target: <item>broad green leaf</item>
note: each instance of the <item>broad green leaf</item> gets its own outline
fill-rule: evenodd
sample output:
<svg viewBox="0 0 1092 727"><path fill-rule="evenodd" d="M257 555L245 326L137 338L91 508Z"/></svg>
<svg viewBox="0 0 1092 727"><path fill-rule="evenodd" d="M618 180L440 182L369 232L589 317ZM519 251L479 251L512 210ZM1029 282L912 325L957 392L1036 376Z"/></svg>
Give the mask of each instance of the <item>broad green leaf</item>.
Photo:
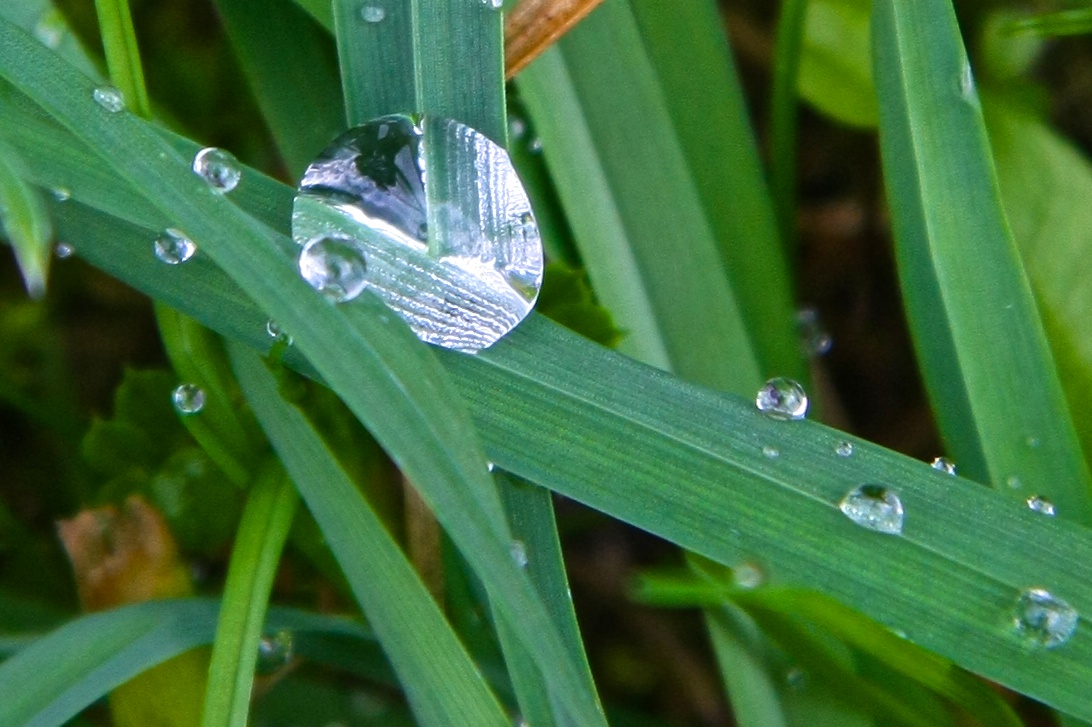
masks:
<svg viewBox="0 0 1092 727"><path fill-rule="evenodd" d="M867 128L875 127L878 122L876 92L873 84L870 42L870 0L807 0L807 17L798 84L800 95L824 114L848 125Z"/></svg>
<svg viewBox="0 0 1092 727"><path fill-rule="evenodd" d="M1023 499L1036 493L1053 500L1061 516L1080 523L1092 520L1089 477L1024 269L1003 213L976 87L949 0L876 0L873 17L874 54L885 178L893 217L899 273L910 326L929 394L949 451L966 475Z"/></svg>

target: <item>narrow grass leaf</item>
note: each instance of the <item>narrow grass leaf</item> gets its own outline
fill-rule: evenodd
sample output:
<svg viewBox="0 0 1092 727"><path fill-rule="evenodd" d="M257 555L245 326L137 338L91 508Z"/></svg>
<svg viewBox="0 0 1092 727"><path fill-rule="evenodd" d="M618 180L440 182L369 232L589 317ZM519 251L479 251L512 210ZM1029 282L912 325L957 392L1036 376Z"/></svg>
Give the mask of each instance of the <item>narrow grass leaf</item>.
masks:
<svg viewBox="0 0 1092 727"><path fill-rule="evenodd" d="M1086 34L1092 31L1092 9L1086 8L1075 8L1066 10L1038 14L1012 20L1003 27L1005 31L1011 33L1029 33L1046 37Z"/></svg>
<svg viewBox="0 0 1092 727"><path fill-rule="evenodd" d="M770 185L783 239L787 242L795 239L796 216L795 211L796 181L797 107L798 83L807 17L811 3L806 0L781 0L773 68L773 79L770 98Z"/></svg>
<svg viewBox="0 0 1092 727"><path fill-rule="evenodd" d="M1086 523L1092 521L1089 477L1025 273L1003 213L975 84L949 0L877 0L873 15L873 56L880 109L880 125L885 177L893 215L899 271L908 317L927 386L945 441L963 473L1024 499L1033 494L1047 496L1057 505L1059 516Z"/></svg>
<svg viewBox="0 0 1092 727"><path fill-rule="evenodd" d="M19 153L0 136L0 223L3 232L11 244L27 290L32 297L41 297L45 292L52 249L52 227L39 192L31 187L27 179Z"/></svg>
<svg viewBox="0 0 1092 727"><path fill-rule="evenodd" d="M128 0L95 0L101 36L111 81L121 92L128 108L140 117L151 118L151 107L147 92Z"/></svg>
<svg viewBox="0 0 1092 727"><path fill-rule="evenodd" d="M725 690L729 696L734 717L739 727L788 727L780 702L777 688L772 681L767 662L763 659L764 643L756 625L742 610L730 604L726 604L705 610L704 618Z"/></svg>

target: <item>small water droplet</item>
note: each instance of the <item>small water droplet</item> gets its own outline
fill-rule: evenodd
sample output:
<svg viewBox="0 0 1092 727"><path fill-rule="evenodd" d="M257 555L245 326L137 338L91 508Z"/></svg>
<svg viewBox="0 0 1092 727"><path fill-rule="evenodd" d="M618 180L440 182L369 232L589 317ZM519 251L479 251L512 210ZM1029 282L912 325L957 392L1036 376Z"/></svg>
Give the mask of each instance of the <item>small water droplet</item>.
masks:
<svg viewBox="0 0 1092 727"><path fill-rule="evenodd" d="M64 202L71 199L71 191L64 187L55 187L50 190L50 193L54 200L58 202Z"/></svg>
<svg viewBox="0 0 1092 727"><path fill-rule="evenodd" d="M769 459L776 459L780 456L780 452L778 448L766 445L762 447L762 452L765 457Z"/></svg>
<svg viewBox="0 0 1092 727"><path fill-rule="evenodd" d="M363 292L367 283L367 263L361 247L353 240L348 238L319 235L305 244L300 254L298 264L301 275L312 287L321 292L334 302L345 302L353 300Z"/></svg>
<svg viewBox="0 0 1092 727"><path fill-rule="evenodd" d="M854 447L852 443L848 441L840 441L835 448L835 453L841 457L849 457L853 455L854 451Z"/></svg>
<svg viewBox="0 0 1092 727"><path fill-rule="evenodd" d="M799 667L791 667L786 673L786 683L792 690L802 690L807 686L808 676L805 670Z"/></svg>
<svg viewBox="0 0 1092 727"><path fill-rule="evenodd" d="M494 472L496 465L492 462L487 462L487 470L490 472Z"/></svg>
<svg viewBox="0 0 1092 727"><path fill-rule="evenodd" d="M178 265L191 259L197 251L196 244L182 232L174 228L168 228L155 240L153 248L156 258L165 263L172 265Z"/></svg>
<svg viewBox="0 0 1092 727"><path fill-rule="evenodd" d="M1041 445L1041 441L1038 437L1029 435L1026 439L1026 444L1029 448L1034 449L1038 448Z"/></svg>
<svg viewBox="0 0 1092 727"><path fill-rule="evenodd" d="M172 393L172 402L177 412L183 415L192 415L198 413L204 408L206 397L205 391L195 384L184 383L176 387Z"/></svg>
<svg viewBox="0 0 1092 727"><path fill-rule="evenodd" d="M1016 475L1012 475L1007 478L1006 484L1009 488L1015 490L1021 488L1023 484L1021 479Z"/></svg>
<svg viewBox="0 0 1092 727"><path fill-rule="evenodd" d="M1023 591L1016 602L1012 616L1012 625L1015 632L1029 647L1055 648L1068 642L1077 628L1079 617L1078 613L1062 599L1056 597L1047 590L1039 588L1031 588Z"/></svg>
<svg viewBox="0 0 1092 727"><path fill-rule="evenodd" d="M765 574L760 566L755 563L747 561L738 564L731 569L734 584L739 588L749 590L754 589L762 585L765 581Z"/></svg>
<svg viewBox="0 0 1092 727"><path fill-rule="evenodd" d="M804 353L809 356L822 356L828 353L832 347L833 340L830 334L823 328L818 312L815 308L809 307L799 310L796 316L798 331Z"/></svg>
<svg viewBox="0 0 1092 727"><path fill-rule="evenodd" d="M95 87L93 94L93 99L102 108L111 113L117 113L122 111L125 107L124 98L120 90L112 86L104 86Z"/></svg>
<svg viewBox="0 0 1092 727"><path fill-rule="evenodd" d="M35 25L34 30L34 36L47 47L54 50L60 47L66 31L66 24L63 16L57 9L53 8L43 13Z"/></svg>
<svg viewBox="0 0 1092 727"><path fill-rule="evenodd" d="M1033 495L1026 500L1027 506L1033 511L1041 513L1048 516L1055 516L1056 512L1053 502L1043 496L1037 495Z"/></svg>
<svg viewBox="0 0 1092 727"><path fill-rule="evenodd" d="M529 141L528 145L528 149L530 153L535 154L541 153L543 149L543 143L539 137L534 137Z"/></svg>
<svg viewBox="0 0 1092 727"><path fill-rule="evenodd" d="M221 194L232 191L238 184L241 178L242 172L238 161L230 152L214 147L208 147L202 149L195 155L192 166L194 173L203 178L212 190Z"/></svg>
<svg viewBox="0 0 1092 727"><path fill-rule="evenodd" d="M882 533L896 535L901 533L903 528L904 514L902 503L897 494L881 485L873 484L866 484L851 489L839 503L840 510L851 520L862 527Z"/></svg>
<svg viewBox="0 0 1092 727"><path fill-rule="evenodd" d="M256 670L259 674L268 675L282 668L290 662L294 655L294 638L292 632L287 630L279 630L271 634L264 634L259 641L256 666Z"/></svg>
<svg viewBox="0 0 1092 727"><path fill-rule="evenodd" d="M955 463L943 457L936 457L931 464L932 468L949 475L956 475L956 467Z"/></svg>
<svg viewBox="0 0 1092 727"><path fill-rule="evenodd" d="M266 331L268 336L276 341L281 341L290 346L293 344L293 340L291 336L284 331L274 320L269 319L266 324Z"/></svg>
<svg viewBox="0 0 1092 727"><path fill-rule="evenodd" d="M364 5L361 10L361 18L368 23L378 23L384 20L386 13L383 7L373 5Z"/></svg>
<svg viewBox="0 0 1092 727"><path fill-rule="evenodd" d="M75 254L75 250L71 244L64 242L59 242L54 249L54 255L59 259L64 260L70 258Z"/></svg>
<svg viewBox="0 0 1092 727"><path fill-rule="evenodd" d="M528 565L528 557L525 544L519 540L513 540L510 546L510 554L517 567L524 568Z"/></svg>
<svg viewBox="0 0 1092 727"><path fill-rule="evenodd" d="M808 405L808 398L802 386L791 379L779 377L768 380L764 386L758 391L756 398L756 408L771 418L782 420L799 420L805 417Z"/></svg>
<svg viewBox="0 0 1092 727"><path fill-rule="evenodd" d="M508 120L508 132L511 140L521 140L527 131L527 125L525 120L519 116L509 115Z"/></svg>

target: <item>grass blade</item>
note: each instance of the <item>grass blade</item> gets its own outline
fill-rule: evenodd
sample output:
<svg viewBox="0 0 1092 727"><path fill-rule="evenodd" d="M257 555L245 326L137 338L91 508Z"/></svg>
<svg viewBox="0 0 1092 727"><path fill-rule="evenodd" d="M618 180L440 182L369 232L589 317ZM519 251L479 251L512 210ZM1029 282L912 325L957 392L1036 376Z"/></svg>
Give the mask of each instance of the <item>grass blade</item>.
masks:
<svg viewBox="0 0 1092 727"><path fill-rule="evenodd" d="M805 35L805 23L809 4L807 0L781 0L778 24L770 103L770 140L771 154L770 173L772 194L780 225L783 239L787 242L795 238L796 155L797 91L802 49Z"/></svg>
<svg viewBox="0 0 1092 727"><path fill-rule="evenodd" d="M52 227L39 192L33 189L25 178L25 172L18 152L0 136L0 223L13 248L28 294L36 298L44 295L46 286L52 249Z"/></svg>
<svg viewBox="0 0 1092 727"><path fill-rule="evenodd" d="M128 0L95 0L100 29L109 72L112 83L121 91L128 108L143 118L151 118L151 107L146 88Z"/></svg>
<svg viewBox="0 0 1092 727"><path fill-rule="evenodd" d="M1035 493L1052 499L1063 517L1086 523L1092 521L1089 478L1024 270L1003 214L975 86L949 0L879 0L874 4L873 25L875 75L879 101L882 152L895 229L900 278L912 331L929 393L948 447L966 474L1023 498Z"/></svg>
<svg viewBox="0 0 1092 727"><path fill-rule="evenodd" d="M237 533L226 582L206 691L203 727L233 726L245 727L249 711L256 656L277 566L298 505L298 494L278 463L268 463L252 485Z"/></svg>

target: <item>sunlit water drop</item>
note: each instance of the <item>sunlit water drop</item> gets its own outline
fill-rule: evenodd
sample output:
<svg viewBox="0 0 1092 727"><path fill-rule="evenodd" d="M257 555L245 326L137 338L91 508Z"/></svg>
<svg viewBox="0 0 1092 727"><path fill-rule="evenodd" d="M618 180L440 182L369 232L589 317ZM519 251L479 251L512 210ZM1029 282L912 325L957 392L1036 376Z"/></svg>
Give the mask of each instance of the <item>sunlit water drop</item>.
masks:
<svg viewBox="0 0 1092 727"><path fill-rule="evenodd" d="M956 475L956 464L944 457L936 457L931 464L932 468L943 473L950 475Z"/></svg>
<svg viewBox="0 0 1092 727"><path fill-rule="evenodd" d="M54 254L56 258L63 260L70 258L75 254L75 250L71 244L64 242L59 242L54 249Z"/></svg>
<svg viewBox="0 0 1092 727"><path fill-rule="evenodd" d="M168 228L156 239L153 245L154 255L162 262L172 265L178 265L191 259L197 251L196 244L182 232L173 228Z"/></svg>
<svg viewBox="0 0 1092 727"><path fill-rule="evenodd" d="M1029 588L1021 593L1012 612L1012 629L1030 647L1054 648L1067 643L1077 629L1079 614L1068 603L1042 588Z"/></svg>
<svg viewBox="0 0 1092 727"><path fill-rule="evenodd" d="M1033 511L1041 513L1048 516L1056 516L1055 506L1052 501L1045 497L1038 495L1033 495L1026 500L1027 507Z"/></svg>
<svg viewBox="0 0 1092 727"><path fill-rule="evenodd" d="M903 504L897 494L882 485L866 484L851 489L839 503L840 510L851 520L862 527L882 533L896 535L902 533L904 518Z"/></svg>
<svg viewBox="0 0 1092 727"><path fill-rule="evenodd" d="M95 88L92 95L95 102L102 108L111 113L118 113L125 109L125 105L124 98L120 90L112 86L100 86Z"/></svg>
<svg viewBox="0 0 1092 727"><path fill-rule="evenodd" d="M242 176L242 172L239 162L230 152L214 147L202 148L195 156L192 165L193 172L204 179L211 189L219 193L231 192L238 184Z"/></svg>
<svg viewBox="0 0 1092 727"><path fill-rule="evenodd" d="M363 20L368 23L378 23L384 20L386 12L382 7L374 5L366 5L361 8L360 14Z"/></svg>
<svg viewBox="0 0 1092 727"><path fill-rule="evenodd" d="M524 568L528 565L528 556L525 544L519 540L513 540L510 546L510 554L517 567Z"/></svg>
<svg viewBox="0 0 1092 727"><path fill-rule="evenodd" d="M854 451L854 447L852 443L848 441L840 441L835 447L835 453L840 457L849 457L853 455Z"/></svg>
<svg viewBox="0 0 1092 727"><path fill-rule="evenodd" d="M206 399L206 395L203 389L196 385L188 383L184 383L176 387L172 393L172 403L177 412L183 415L193 415L198 413L203 409Z"/></svg>
<svg viewBox="0 0 1092 727"><path fill-rule="evenodd" d="M264 634L259 641L256 665L256 669L259 674L268 675L282 668L290 662L294 655L294 638L292 632L287 630L280 630L270 634Z"/></svg>
<svg viewBox="0 0 1092 727"><path fill-rule="evenodd" d="M802 386L792 379L780 377L768 380L756 395L756 408L771 418L783 420L799 420L805 417L808 405L808 398Z"/></svg>
<svg viewBox="0 0 1092 727"><path fill-rule="evenodd" d="M765 574L761 567L757 564L749 561L745 561L738 564L731 569L733 582L737 587L748 590L757 588L765 582Z"/></svg>
<svg viewBox="0 0 1092 727"><path fill-rule="evenodd" d="M818 311L814 308L808 307L797 312L796 320L802 348L806 356L822 356L828 353L832 347L833 340L830 334L823 328Z"/></svg>
<svg viewBox="0 0 1092 727"><path fill-rule="evenodd" d="M780 450L778 448L771 446L767 445L762 447L762 451L764 456L769 459L775 459L779 458L780 454Z"/></svg>
<svg viewBox="0 0 1092 727"><path fill-rule="evenodd" d="M526 194L505 150L478 132L458 122L440 118L394 115L379 118L342 134L308 168L300 184L293 211L293 237L300 246L325 238L355 241L365 262L364 285L402 317L425 342L474 353L501 338L530 312L541 284L543 259L540 236Z"/></svg>

